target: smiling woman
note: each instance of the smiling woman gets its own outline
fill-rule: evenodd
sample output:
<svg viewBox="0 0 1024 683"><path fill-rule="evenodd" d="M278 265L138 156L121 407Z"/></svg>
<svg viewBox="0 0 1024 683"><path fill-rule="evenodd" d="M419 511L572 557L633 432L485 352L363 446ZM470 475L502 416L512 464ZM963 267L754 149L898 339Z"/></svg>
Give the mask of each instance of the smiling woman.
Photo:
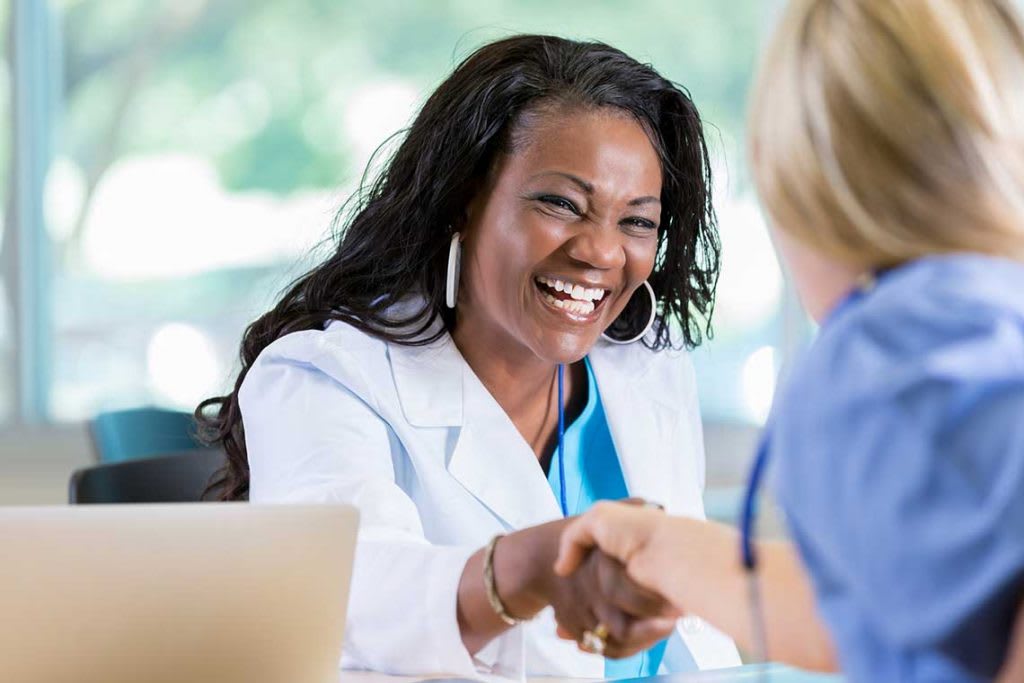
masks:
<svg viewBox="0 0 1024 683"><path fill-rule="evenodd" d="M597 552L571 580L553 576L552 567L564 516L582 512L599 499L637 497L655 500L679 514L701 517L704 464L692 366L682 347L696 345L707 330L718 268L718 242L711 208L709 166L700 117L686 93L651 69L610 46L541 36L518 36L480 47L431 95L380 176L355 205L333 255L295 282L276 307L250 325L242 341L242 369L232 393L203 402L196 412L210 442L222 444L230 461L223 480L228 498L258 501L353 502L363 513L343 665L409 674L476 673L625 677L738 663L734 645L709 627L676 628L676 614L661 598L632 584L618 563Z"/></svg>

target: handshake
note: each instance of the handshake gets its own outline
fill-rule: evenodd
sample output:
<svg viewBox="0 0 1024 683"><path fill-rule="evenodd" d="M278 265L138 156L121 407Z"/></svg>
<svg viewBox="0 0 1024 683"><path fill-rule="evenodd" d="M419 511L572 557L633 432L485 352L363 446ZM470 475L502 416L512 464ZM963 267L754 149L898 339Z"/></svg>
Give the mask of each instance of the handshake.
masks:
<svg viewBox="0 0 1024 683"><path fill-rule="evenodd" d="M660 577L671 567L657 568L669 559L657 553L657 538L667 518L662 510L630 499L628 505L600 503L584 515L570 520L562 531L554 571L562 579L568 600L552 601L560 637L576 641L583 650L613 658L627 657L650 647L671 635L682 612L662 590Z"/></svg>
<svg viewBox="0 0 1024 683"><path fill-rule="evenodd" d="M493 585L508 617L530 618L548 604L553 608L560 637L576 641L582 650L612 658L627 657L647 649L671 635L682 611L662 579L671 576L679 539L663 539L669 517L659 509L631 500L620 503L599 503L584 515L527 529L502 538L493 550Z"/></svg>

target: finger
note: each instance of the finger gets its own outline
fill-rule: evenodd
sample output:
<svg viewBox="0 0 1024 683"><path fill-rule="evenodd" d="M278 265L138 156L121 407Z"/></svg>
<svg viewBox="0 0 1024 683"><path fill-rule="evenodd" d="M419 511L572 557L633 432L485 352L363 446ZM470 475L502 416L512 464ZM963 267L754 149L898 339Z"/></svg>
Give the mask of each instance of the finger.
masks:
<svg viewBox="0 0 1024 683"><path fill-rule="evenodd" d="M668 637L673 633L676 623L675 619L656 618L640 620L633 619L612 607L605 605L595 609L595 613L600 617L599 623L604 624L609 633L604 654L613 659L628 657L645 650Z"/></svg>
<svg viewBox="0 0 1024 683"><path fill-rule="evenodd" d="M598 621L591 608L591 600L574 597L554 605L557 627L556 632L563 638L578 641L582 638L584 631L593 627Z"/></svg>
<svg viewBox="0 0 1024 683"><path fill-rule="evenodd" d="M596 620L594 625L603 624L608 632L608 640L609 645L619 644L627 639L629 635L631 618L620 610L607 603L598 603L593 606L593 610Z"/></svg>
<svg viewBox="0 0 1024 683"><path fill-rule="evenodd" d="M627 564L633 555L649 543L652 535L665 518L665 513L636 506L604 501L596 504L588 512L571 523L564 530L560 540L559 557L555 565L555 571L562 576L567 575L578 566L586 549L596 545L609 555Z"/></svg>
<svg viewBox="0 0 1024 683"><path fill-rule="evenodd" d="M594 527L597 522L597 511L595 510L578 518L567 526L562 533L559 545L559 553L554 566L554 572L560 576L568 576L577 569L586 557L588 552L596 543L594 532Z"/></svg>
<svg viewBox="0 0 1024 683"><path fill-rule="evenodd" d="M639 507L664 512L665 508L662 504L639 497L628 497L630 498L621 499L617 502L635 507Z"/></svg>
<svg viewBox="0 0 1024 683"><path fill-rule="evenodd" d="M613 658L622 658L635 653L638 649L629 647L627 642L630 632L630 619L626 614L606 603L601 603L594 606L594 611L597 621L594 627L601 623L607 629L608 635L604 655Z"/></svg>
<svg viewBox="0 0 1024 683"><path fill-rule="evenodd" d="M624 646L640 649L646 649L667 638L673 633L676 627L677 619L658 617L639 620L630 620L627 625L627 631L623 640Z"/></svg>
<svg viewBox="0 0 1024 683"><path fill-rule="evenodd" d="M659 594L639 585L628 576L624 565L600 552L595 559L597 578L602 594L609 603L630 616L639 618L658 617L676 618L680 615L677 609Z"/></svg>

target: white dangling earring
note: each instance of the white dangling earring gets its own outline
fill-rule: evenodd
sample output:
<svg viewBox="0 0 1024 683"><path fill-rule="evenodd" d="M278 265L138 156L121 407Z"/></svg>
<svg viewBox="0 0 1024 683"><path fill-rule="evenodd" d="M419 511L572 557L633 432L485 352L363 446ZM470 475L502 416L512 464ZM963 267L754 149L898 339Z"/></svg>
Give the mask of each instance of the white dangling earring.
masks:
<svg viewBox="0 0 1024 683"><path fill-rule="evenodd" d="M655 292L649 282L646 279L642 284L646 289L651 301L651 313L648 322L642 331L634 337L626 340L618 340L611 337L606 333L602 333L602 338L609 342L616 344L628 344L633 343L643 338L652 328L656 318L657 310L657 302Z"/></svg>
<svg viewBox="0 0 1024 683"><path fill-rule="evenodd" d="M446 304L448 308L455 309L459 284L461 260L461 240L460 233L456 232L453 236L450 245L447 264L446 285Z"/></svg>

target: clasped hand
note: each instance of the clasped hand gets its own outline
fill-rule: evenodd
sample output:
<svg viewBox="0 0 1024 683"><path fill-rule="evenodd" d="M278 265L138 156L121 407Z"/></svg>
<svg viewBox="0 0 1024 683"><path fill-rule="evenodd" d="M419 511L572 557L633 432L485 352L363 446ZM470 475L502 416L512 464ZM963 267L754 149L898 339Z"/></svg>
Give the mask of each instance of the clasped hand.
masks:
<svg viewBox="0 0 1024 683"><path fill-rule="evenodd" d="M603 653L606 657L619 658L627 657L652 646L670 635L680 614L661 596L638 585L627 575L623 564L597 549L591 549L567 575L558 579L551 602L558 625L558 636L581 643L581 649L586 649L584 635L588 631L594 633L601 624L607 632Z"/></svg>

